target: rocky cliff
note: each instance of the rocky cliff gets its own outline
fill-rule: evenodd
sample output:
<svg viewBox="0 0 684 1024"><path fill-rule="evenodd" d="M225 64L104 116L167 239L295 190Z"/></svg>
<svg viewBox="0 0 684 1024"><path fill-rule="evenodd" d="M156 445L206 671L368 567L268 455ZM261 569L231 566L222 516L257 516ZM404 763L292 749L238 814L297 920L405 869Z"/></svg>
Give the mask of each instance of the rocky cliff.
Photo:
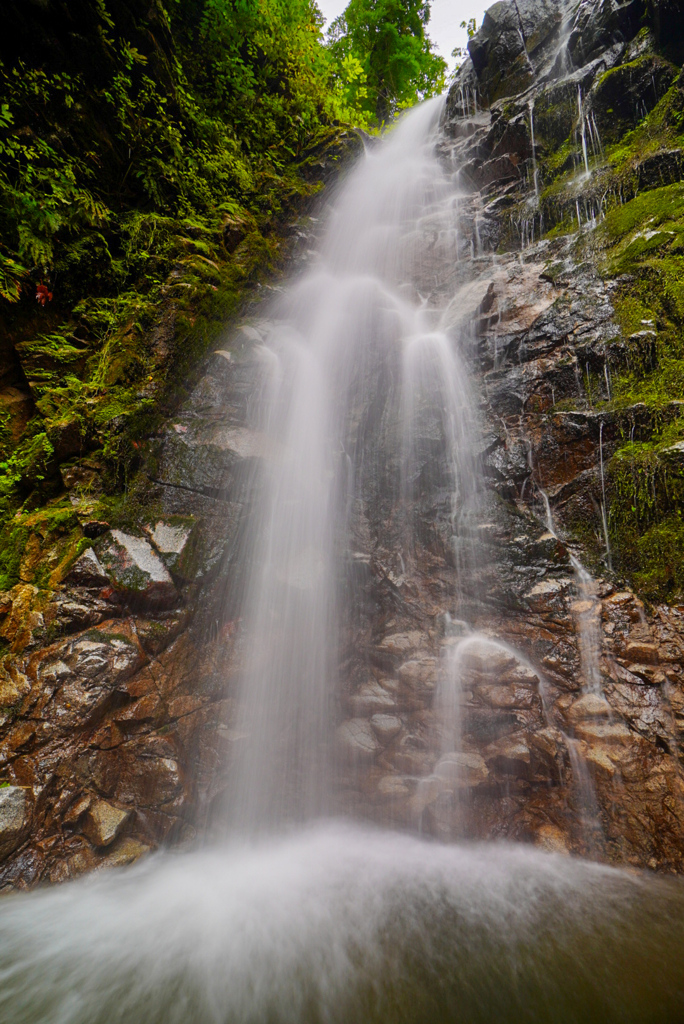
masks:
<svg viewBox="0 0 684 1024"><path fill-rule="evenodd" d="M374 466L356 516L346 580L354 613L345 621L337 734L340 803L378 820L449 836L507 837L615 861L679 871L684 867L684 795L679 750L684 724L684 528L681 524L684 354L681 349L684 188L682 184L684 13L676 2L505 0L491 7L447 98L439 151L461 194L448 244L426 224L415 284L459 344L466 345L481 400L479 516L459 528L478 557L455 559L444 489L427 486L411 507L421 541L411 559L401 560L401 518L381 466ZM86 516L98 469L80 458L62 474L71 505L84 514L79 550L61 550L53 521L24 519L20 582L1 596L3 640L0 823L1 883L26 886L132 860L161 843L191 841L210 819L240 738L234 727L234 683L241 660L242 539L254 497L254 468L266 453L249 415L259 383L258 347L268 331L267 304L254 303L216 346L183 405L145 443L118 527ZM456 757L439 758L439 681L449 663L462 681L457 707L463 741ZM364 427L368 444L392 423L392 383L379 379L377 404ZM46 558L62 568L48 588L34 577ZM445 617L445 595L457 595Z"/></svg>

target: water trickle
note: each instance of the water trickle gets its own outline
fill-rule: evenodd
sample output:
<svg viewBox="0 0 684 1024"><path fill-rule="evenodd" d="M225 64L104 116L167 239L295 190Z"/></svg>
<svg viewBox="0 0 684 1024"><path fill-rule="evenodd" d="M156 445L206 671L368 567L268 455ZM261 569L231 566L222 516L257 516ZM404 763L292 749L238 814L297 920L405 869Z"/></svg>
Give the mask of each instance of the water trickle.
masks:
<svg viewBox="0 0 684 1024"><path fill-rule="evenodd" d="M536 146L534 122L534 99L530 98L528 106L530 115L530 127L533 165L533 179L535 194L538 201L539 197L539 191L538 168L536 154Z"/></svg>
<svg viewBox="0 0 684 1024"><path fill-rule="evenodd" d="M579 126L581 135L582 151L586 174L588 176L591 174L588 157L587 138L587 127L585 115L583 109L583 102L581 89L581 85L578 89L578 102Z"/></svg>
<svg viewBox="0 0 684 1024"><path fill-rule="evenodd" d="M600 661L602 649L601 618L601 605L595 580L574 553L569 552L569 558L573 569L578 599L573 609L579 642L583 692L602 695L602 688ZM545 491L539 489L544 505L547 530L558 539L549 499Z"/></svg>

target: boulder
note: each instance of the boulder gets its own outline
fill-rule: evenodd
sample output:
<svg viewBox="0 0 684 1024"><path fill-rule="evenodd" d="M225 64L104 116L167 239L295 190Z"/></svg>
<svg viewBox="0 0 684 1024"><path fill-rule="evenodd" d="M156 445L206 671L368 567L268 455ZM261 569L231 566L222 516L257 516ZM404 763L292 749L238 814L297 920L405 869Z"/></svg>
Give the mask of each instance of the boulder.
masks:
<svg viewBox="0 0 684 1024"><path fill-rule="evenodd" d="M65 580L66 585L84 587L90 589L103 589L110 586L110 580L95 551L91 548L87 548L74 562Z"/></svg>
<svg viewBox="0 0 684 1024"><path fill-rule="evenodd" d="M597 694L589 693L581 697L576 701L571 704L566 713L566 716L571 723L577 723L588 719L607 718L611 717L611 709L609 704L604 698Z"/></svg>
<svg viewBox="0 0 684 1024"><path fill-rule="evenodd" d="M401 719L393 715L383 714L374 714L370 720L371 727L376 737L382 745L386 745L400 733L402 729L402 723Z"/></svg>
<svg viewBox="0 0 684 1024"><path fill-rule="evenodd" d="M481 755L473 752L452 752L443 756L437 764L434 771L436 777L453 788L471 788L487 781L489 773L485 760Z"/></svg>
<svg viewBox="0 0 684 1024"><path fill-rule="evenodd" d="M338 744L342 752L349 760L365 762L373 760L376 755L382 749L367 719L356 718L345 722L337 729L337 736Z"/></svg>
<svg viewBox="0 0 684 1024"><path fill-rule="evenodd" d="M168 570L147 540L118 530L113 530L103 538L98 547L100 560L114 589L129 603L152 609L166 609L174 606L178 600L178 595Z"/></svg>
<svg viewBox="0 0 684 1024"><path fill-rule="evenodd" d="M130 817L132 811L119 808L102 799L93 799L88 807L83 826L83 831L96 847L108 847L117 837Z"/></svg>
<svg viewBox="0 0 684 1024"><path fill-rule="evenodd" d="M362 717L376 713L389 712L395 707L395 700L384 688L374 681L364 685L350 699L350 707L355 717Z"/></svg>
<svg viewBox="0 0 684 1024"><path fill-rule="evenodd" d="M531 756L529 746L522 737L508 736L496 741L488 746L484 752L485 761L488 767L499 772L504 775L526 778L530 774Z"/></svg>
<svg viewBox="0 0 684 1024"><path fill-rule="evenodd" d="M160 520L154 524L145 527L145 531L164 564L170 571L175 573L182 569L183 556L187 554L189 541L193 530L194 522L190 520L182 521L175 518L171 521Z"/></svg>

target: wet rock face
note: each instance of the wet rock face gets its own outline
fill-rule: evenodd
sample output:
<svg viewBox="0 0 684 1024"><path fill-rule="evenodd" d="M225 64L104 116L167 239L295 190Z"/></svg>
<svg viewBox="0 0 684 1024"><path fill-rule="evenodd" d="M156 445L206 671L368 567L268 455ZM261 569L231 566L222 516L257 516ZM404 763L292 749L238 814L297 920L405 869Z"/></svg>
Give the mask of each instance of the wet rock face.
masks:
<svg viewBox="0 0 684 1024"><path fill-rule="evenodd" d="M609 414L596 407L609 398L611 373L637 351L648 360L654 344L650 328L623 339L614 315L613 290L591 258L578 258L573 235L538 241L527 87L546 83L534 106L540 130L562 142L572 130L579 88L593 91L597 119L630 121L633 101L650 81L649 110L672 77L661 57L623 62L645 11L644 3L593 0L578 6L567 44L577 67L563 83L554 79L562 22L559 5L548 0L509 0L493 5L471 47L471 59L448 99L440 153L461 184L457 233L416 237L413 282L453 342L467 351L479 399L481 434L477 515L462 515L456 537L450 504L451 470L441 462L438 423L423 424L410 508L401 507L397 485L397 404L390 377L368 359L377 401L362 423L366 447L340 580L349 614L341 623L341 676L332 749L336 759L339 808L439 836L522 839L549 849L670 870L684 871L684 801L679 752L684 741L684 616L678 607L647 608L603 562L604 466L625 431L639 441L653 426L644 407ZM0 797L0 887L25 887L135 860L160 844L191 841L220 801L237 747L235 685L243 655L242 616L247 568L239 553L269 450L250 415L263 380L257 353L271 326L256 313L209 359L188 403L162 431L145 473L149 507L143 521L119 530L92 522L89 547L76 558L60 590L48 596L25 582L0 597ZM640 189L681 176L680 151L648 154L636 170ZM651 3L652 31L667 32L679 4ZM583 581L575 560L585 561L593 552L594 582ZM469 87L493 106L473 116ZM547 494L555 526L550 531L541 491ZM406 521L411 523L416 543L406 551ZM77 443L65 424L63 445Z"/></svg>
<svg viewBox="0 0 684 1024"><path fill-rule="evenodd" d="M624 366L629 344L652 359L653 330L624 340L613 307L615 282L605 280L589 247L577 247L577 232L538 242L529 107L531 92L515 93L534 84L535 109L546 135L566 139L577 120L578 96L591 94L593 117L615 127L616 138L653 108L677 74L652 48L648 32L634 38L658 6L591 2L574 9L564 44L577 66L567 70L558 19L545 30L545 4L528 4L541 26L538 43L524 47L511 4L494 4L471 48L472 64L464 68L449 96L442 149L445 162L461 176L459 233L448 272L442 250L418 270L420 292L441 313L439 323L459 346L469 346L483 420L480 460L483 482L477 525L460 527L476 533L479 553L472 563L450 560L448 539L441 547L433 542L449 513L427 477L412 513L418 542L408 560L393 508L368 500L366 605L376 609L363 629L349 625L342 717L363 745L363 755L341 757L340 770L369 817L449 836L504 837L538 843L545 848L669 870L684 870L684 803L680 759L684 696L684 623L677 608L648 608L611 572L602 519L609 497L604 471L621 437L647 438L654 428L645 407L606 411L613 376ZM669 151L648 157L634 171L651 188L680 176L679 155ZM392 718L397 732L380 737L372 722ZM508 98L474 114L473 88L480 99ZM530 220L510 232L511 218L527 208ZM550 530L544 495L554 520ZM594 580L581 563L593 565Z"/></svg>
<svg viewBox="0 0 684 1024"><path fill-rule="evenodd" d="M558 6L553 0L501 0L487 9L480 29L469 43L468 48L473 67L477 75L480 92L490 102L522 91L534 80L534 71L529 55L557 28L560 18Z"/></svg>
<svg viewBox="0 0 684 1024"><path fill-rule="evenodd" d="M224 733L231 709L224 696L236 631L225 596L227 581L238 604L241 581L234 567L236 538L246 512L244 481L252 480L260 453L245 440L246 394L253 394L257 371L247 355L244 365L234 369L223 357L212 359L189 404L174 425L220 440L229 470L241 483L228 494L198 478L177 476L167 483L158 466L173 465L181 432L171 427L158 461L150 467L149 498L156 515L126 530L98 529L92 546L77 556L59 591L44 596L35 586L21 585L0 596L0 634L8 653L0 657L0 888L29 887L42 881L61 881L92 869L127 864L163 843L189 842L206 823L222 768L229 764L231 743Z"/></svg>

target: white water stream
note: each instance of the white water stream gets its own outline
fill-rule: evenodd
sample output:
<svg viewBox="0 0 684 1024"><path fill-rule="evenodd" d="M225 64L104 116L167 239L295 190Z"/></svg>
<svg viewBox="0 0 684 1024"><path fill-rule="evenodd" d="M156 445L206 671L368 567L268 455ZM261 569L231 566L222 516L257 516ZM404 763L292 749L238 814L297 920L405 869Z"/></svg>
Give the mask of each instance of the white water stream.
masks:
<svg viewBox="0 0 684 1024"><path fill-rule="evenodd" d="M471 505L477 488L472 455L478 422L467 373L458 350L437 326L437 313L428 308L414 287L428 249L436 250L438 259L453 259L457 243L454 185L433 151L442 103L437 99L412 112L380 147L373 148L349 179L339 197L323 241L321 255L274 310L278 324L267 341L269 380L259 428L269 439L261 502L248 549L254 560L246 613L247 665L241 685L238 733L244 737L228 799L230 826L252 835L294 819L307 820L330 811L333 702L338 688L337 655L342 608L340 597L361 503L377 479L407 502L437 482L428 479L438 463L436 449L444 453L455 533L458 520ZM403 557L410 561L414 545L410 514L404 531ZM384 431L373 426L374 413L389 391L392 401L380 406L379 418L397 419Z"/></svg>
<svg viewBox="0 0 684 1024"><path fill-rule="evenodd" d="M274 314L277 325L261 354L264 377L258 424L268 456L248 549L252 567L245 620L245 667L239 695L239 746L226 806L232 839L212 851L155 857L131 869L24 896L10 896L0 906L0 1020L5 1024L325 1024L476 1022L672 1022L684 1019L684 897L678 885L540 853L530 848L450 846L314 820L329 813L334 769L332 745L344 574L350 551L366 556L358 510L378 475L408 506L425 487L446 488L458 557L468 558L467 544L458 546L459 526L477 504L478 483L472 456L478 423L465 365L453 337L438 328L441 314L422 299L414 284L429 261L457 259L456 186L433 152L441 105L437 100L411 113L353 172L338 199L318 261L287 291ZM407 513L403 559L412 558L412 518ZM443 451L439 481L432 452ZM456 717L447 746L459 743Z"/></svg>

